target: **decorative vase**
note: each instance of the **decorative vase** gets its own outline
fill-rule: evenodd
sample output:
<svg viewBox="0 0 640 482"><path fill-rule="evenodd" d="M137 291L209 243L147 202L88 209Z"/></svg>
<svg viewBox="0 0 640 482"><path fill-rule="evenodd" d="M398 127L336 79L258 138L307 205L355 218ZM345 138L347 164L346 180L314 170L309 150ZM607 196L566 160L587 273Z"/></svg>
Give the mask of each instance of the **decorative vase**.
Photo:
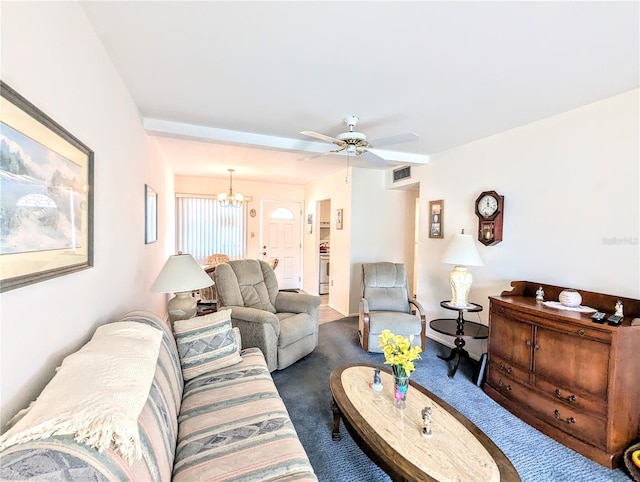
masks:
<svg viewBox="0 0 640 482"><path fill-rule="evenodd" d="M582 298L579 292L575 290L571 289L567 289L562 291L559 295L559 302L563 305L569 307L575 307L580 306L581 302L582 302Z"/></svg>
<svg viewBox="0 0 640 482"><path fill-rule="evenodd" d="M409 376L394 376L394 405L396 408L403 409L405 408L407 393L409 385Z"/></svg>

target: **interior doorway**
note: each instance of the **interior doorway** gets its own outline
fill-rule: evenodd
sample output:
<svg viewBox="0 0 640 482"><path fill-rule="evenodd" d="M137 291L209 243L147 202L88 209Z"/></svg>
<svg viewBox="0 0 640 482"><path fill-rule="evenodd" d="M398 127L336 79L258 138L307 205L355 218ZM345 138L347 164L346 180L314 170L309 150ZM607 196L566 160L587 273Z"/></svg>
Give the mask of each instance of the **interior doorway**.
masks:
<svg viewBox="0 0 640 482"><path fill-rule="evenodd" d="M317 201L318 223L318 241L317 252L319 256L319 262L318 293L321 295L329 295L330 291L330 272L331 268L330 257L331 214L331 199Z"/></svg>
<svg viewBox="0 0 640 482"><path fill-rule="evenodd" d="M276 275L280 289L301 289L301 227L302 207L300 202L282 201L261 201L261 259L270 263L277 258L278 263L274 271Z"/></svg>

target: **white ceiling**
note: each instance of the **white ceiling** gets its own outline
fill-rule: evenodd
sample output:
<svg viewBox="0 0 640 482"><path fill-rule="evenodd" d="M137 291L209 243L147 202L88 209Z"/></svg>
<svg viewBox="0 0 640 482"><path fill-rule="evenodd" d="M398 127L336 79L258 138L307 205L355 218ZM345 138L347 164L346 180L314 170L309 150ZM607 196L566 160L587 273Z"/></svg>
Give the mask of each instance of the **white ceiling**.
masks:
<svg viewBox="0 0 640 482"><path fill-rule="evenodd" d="M409 132L420 134L420 141L384 147L390 151L373 151L397 163L424 162L429 155L638 87L640 83L639 2L515 1L334 2L318 1L276 2L206 1L84 1L80 2L137 105L150 132L163 133L156 139L176 174L227 177L227 168L235 168L234 179L302 184L344 168L347 158L330 155L303 162L297 159L336 147L299 134L304 129L333 136L347 129L342 119L350 114L361 117L357 129L371 139Z"/></svg>

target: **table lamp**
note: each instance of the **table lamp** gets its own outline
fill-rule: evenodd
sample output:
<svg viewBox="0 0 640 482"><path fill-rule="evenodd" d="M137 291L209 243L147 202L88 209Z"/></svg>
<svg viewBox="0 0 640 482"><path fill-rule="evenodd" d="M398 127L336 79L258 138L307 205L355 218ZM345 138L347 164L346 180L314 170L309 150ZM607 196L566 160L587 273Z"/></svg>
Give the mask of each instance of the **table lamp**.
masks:
<svg viewBox="0 0 640 482"><path fill-rule="evenodd" d="M468 307L467 298L472 284L473 278L465 265L474 266L484 266L483 262L473 236L464 234L464 229L461 233L453 236L442 257L442 262L455 265L450 274L449 280L452 294L450 304L459 307Z"/></svg>
<svg viewBox="0 0 640 482"><path fill-rule="evenodd" d="M191 255L180 252L176 255L171 255L166 262L151 287L151 291L176 294L168 303L168 312L170 321L192 318L196 313L196 299L191 296L192 291L213 285L213 281Z"/></svg>

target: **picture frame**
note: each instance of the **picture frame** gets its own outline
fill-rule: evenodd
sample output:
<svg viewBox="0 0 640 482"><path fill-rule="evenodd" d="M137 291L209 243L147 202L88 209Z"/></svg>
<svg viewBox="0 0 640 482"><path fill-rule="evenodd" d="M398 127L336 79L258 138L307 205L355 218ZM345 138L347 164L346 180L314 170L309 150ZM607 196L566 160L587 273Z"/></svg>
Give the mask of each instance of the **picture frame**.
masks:
<svg viewBox="0 0 640 482"><path fill-rule="evenodd" d="M214 284L210 285L212 286L202 288L201 287L199 291L200 299L198 303L208 305L215 304L217 301L217 291ZM215 270L216 266L210 266L205 268L205 272L213 279L213 274Z"/></svg>
<svg viewBox="0 0 640 482"><path fill-rule="evenodd" d="M433 201L429 201L429 238L437 238L441 239L444 238L444 200L435 200Z"/></svg>
<svg viewBox="0 0 640 482"><path fill-rule="evenodd" d="M313 230L313 214L307 214L307 234L312 234Z"/></svg>
<svg viewBox="0 0 640 482"><path fill-rule="evenodd" d="M343 228L343 209L341 208L336 210L336 229L338 230L342 230Z"/></svg>
<svg viewBox="0 0 640 482"><path fill-rule="evenodd" d="M150 244L156 242L158 239L158 194L152 187L145 183L145 244Z"/></svg>
<svg viewBox="0 0 640 482"><path fill-rule="evenodd" d="M0 79L0 293L93 267L94 257L94 152L69 132L12 88Z"/></svg>

